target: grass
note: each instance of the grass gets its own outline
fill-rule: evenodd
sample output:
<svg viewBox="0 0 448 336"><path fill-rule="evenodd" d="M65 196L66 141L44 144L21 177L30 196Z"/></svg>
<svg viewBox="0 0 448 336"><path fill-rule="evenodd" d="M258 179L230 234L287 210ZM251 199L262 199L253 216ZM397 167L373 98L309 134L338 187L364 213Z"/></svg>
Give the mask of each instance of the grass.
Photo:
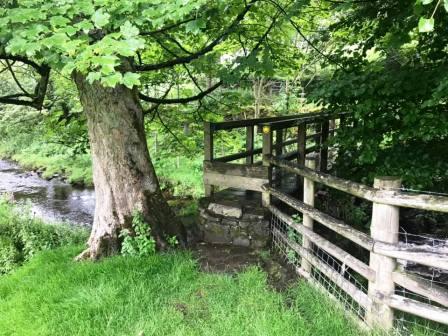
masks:
<svg viewBox="0 0 448 336"><path fill-rule="evenodd" d="M82 248L73 246L43 252L12 274L0 278L0 335L200 335L360 335L361 331L354 325L326 298L301 281L287 293L273 292L267 285L265 273L255 267L235 276L201 273L196 263L188 253L159 254L147 258L113 257L97 263L88 262L76 263L72 259Z"/></svg>

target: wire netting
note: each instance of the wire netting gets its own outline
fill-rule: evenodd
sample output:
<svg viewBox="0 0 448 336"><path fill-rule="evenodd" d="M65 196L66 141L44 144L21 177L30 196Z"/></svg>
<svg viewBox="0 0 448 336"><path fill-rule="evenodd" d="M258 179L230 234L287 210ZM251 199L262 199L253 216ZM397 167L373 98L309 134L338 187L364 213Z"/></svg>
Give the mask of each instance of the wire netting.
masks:
<svg viewBox="0 0 448 336"><path fill-rule="evenodd" d="M344 310L364 321L366 317L366 310L353 299L344 289L347 280L361 291L367 294L368 283L366 279L343 263L344 262L312 243L309 252L325 265L330 272L339 276L330 278L317 268L313 266L310 275L313 283L326 292L340 303ZM301 266L301 257L291 246L291 242L301 245L303 237L286 223L272 213L271 226L272 246L287 262L295 266L297 271ZM395 328L392 334L399 335L448 335L448 325L427 320L403 312L395 311ZM411 275L426 280L430 287L444 288L448 290L448 271L408 262L401 260L397 260L399 268ZM433 235L413 234L400 230L399 235L400 243L408 247L428 247L440 253L448 253L448 239L438 238ZM397 285L394 294L410 299L425 303L436 307L447 308L423 295L411 291ZM332 279L341 279L336 282Z"/></svg>

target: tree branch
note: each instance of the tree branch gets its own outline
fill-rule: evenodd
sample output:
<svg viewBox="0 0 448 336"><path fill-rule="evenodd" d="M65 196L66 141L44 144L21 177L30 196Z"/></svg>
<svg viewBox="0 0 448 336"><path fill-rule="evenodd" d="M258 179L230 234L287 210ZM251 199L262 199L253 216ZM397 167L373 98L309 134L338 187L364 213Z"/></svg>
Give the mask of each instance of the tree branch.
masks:
<svg viewBox="0 0 448 336"><path fill-rule="evenodd" d="M141 93L139 93L139 97L144 101L156 104L183 104L199 100L203 98L207 95L214 91L224 83L220 80L219 82L207 89L197 94L198 95L182 98L175 98L171 99L161 98L150 97L145 95Z"/></svg>
<svg viewBox="0 0 448 336"><path fill-rule="evenodd" d="M177 65L189 63L210 52L218 45L224 41L236 28L240 22L244 19L246 15L254 4L260 0L253 0L246 5L242 11L237 16L227 29L217 38L210 43L202 49L187 56L179 57L174 59L159 63L153 64L145 64L136 66L136 71L148 71L159 70Z"/></svg>
<svg viewBox="0 0 448 336"><path fill-rule="evenodd" d="M161 33L163 33L170 30L178 27L189 22L193 21L197 19L196 17L192 17L176 23L169 25L168 25L157 30L146 32L140 32L140 35L143 36L152 36Z"/></svg>
<svg viewBox="0 0 448 336"><path fill-rule="evenodd" d="M183 104L191 102L200 100L207 96L218 88L223 84L223 81L221 80L209 88L203 91L199 88L200 91L197 95L183 98L171 99L150 97L139 92L139 97L144 101L156 104ZM251 51L245 58L249 57L259 50L263 42L266 38L275 25L281 11L278 11L272 20L271 24L260 38L257 43ZM232 70L233 73L240 65Z"/></svg>

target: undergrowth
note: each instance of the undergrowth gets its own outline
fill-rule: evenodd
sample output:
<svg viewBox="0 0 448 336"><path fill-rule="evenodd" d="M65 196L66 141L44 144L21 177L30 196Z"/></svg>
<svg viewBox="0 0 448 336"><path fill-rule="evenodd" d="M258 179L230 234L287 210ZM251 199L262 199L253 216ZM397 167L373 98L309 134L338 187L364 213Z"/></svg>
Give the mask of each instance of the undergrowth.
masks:
<svg viewBox="0 0 448 336"><path fill-rule="evenodd" d="M0 275L8 273L14 270L25 262L30 260L38 251L51 249L68 244L79 244L86 241L87 237L87 231L83 229L76 229L63 224L47 224L38 219L32 217L28 211L22 207L16 207L0 198Z"/></svg>

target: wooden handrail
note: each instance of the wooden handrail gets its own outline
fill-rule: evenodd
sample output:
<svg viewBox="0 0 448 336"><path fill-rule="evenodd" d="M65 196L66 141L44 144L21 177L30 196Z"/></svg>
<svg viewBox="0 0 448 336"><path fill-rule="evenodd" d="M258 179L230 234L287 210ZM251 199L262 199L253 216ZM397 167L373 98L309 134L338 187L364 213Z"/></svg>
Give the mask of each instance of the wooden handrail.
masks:
<svg viewBox="0 0 448 336"><path fill-rule="evenodd" d="M432 211L448 212L448 197L436 195L432 195L420 194L416 195L396 190L381 190L358 183L350 181L324 173L314 171L303 166L295 164L285 160L280 160L272 156L267 156L264 160L275 166L283 168L287 171L310 179L316 182L366 200L377 203L403 207L413 208Z"/></svg>

